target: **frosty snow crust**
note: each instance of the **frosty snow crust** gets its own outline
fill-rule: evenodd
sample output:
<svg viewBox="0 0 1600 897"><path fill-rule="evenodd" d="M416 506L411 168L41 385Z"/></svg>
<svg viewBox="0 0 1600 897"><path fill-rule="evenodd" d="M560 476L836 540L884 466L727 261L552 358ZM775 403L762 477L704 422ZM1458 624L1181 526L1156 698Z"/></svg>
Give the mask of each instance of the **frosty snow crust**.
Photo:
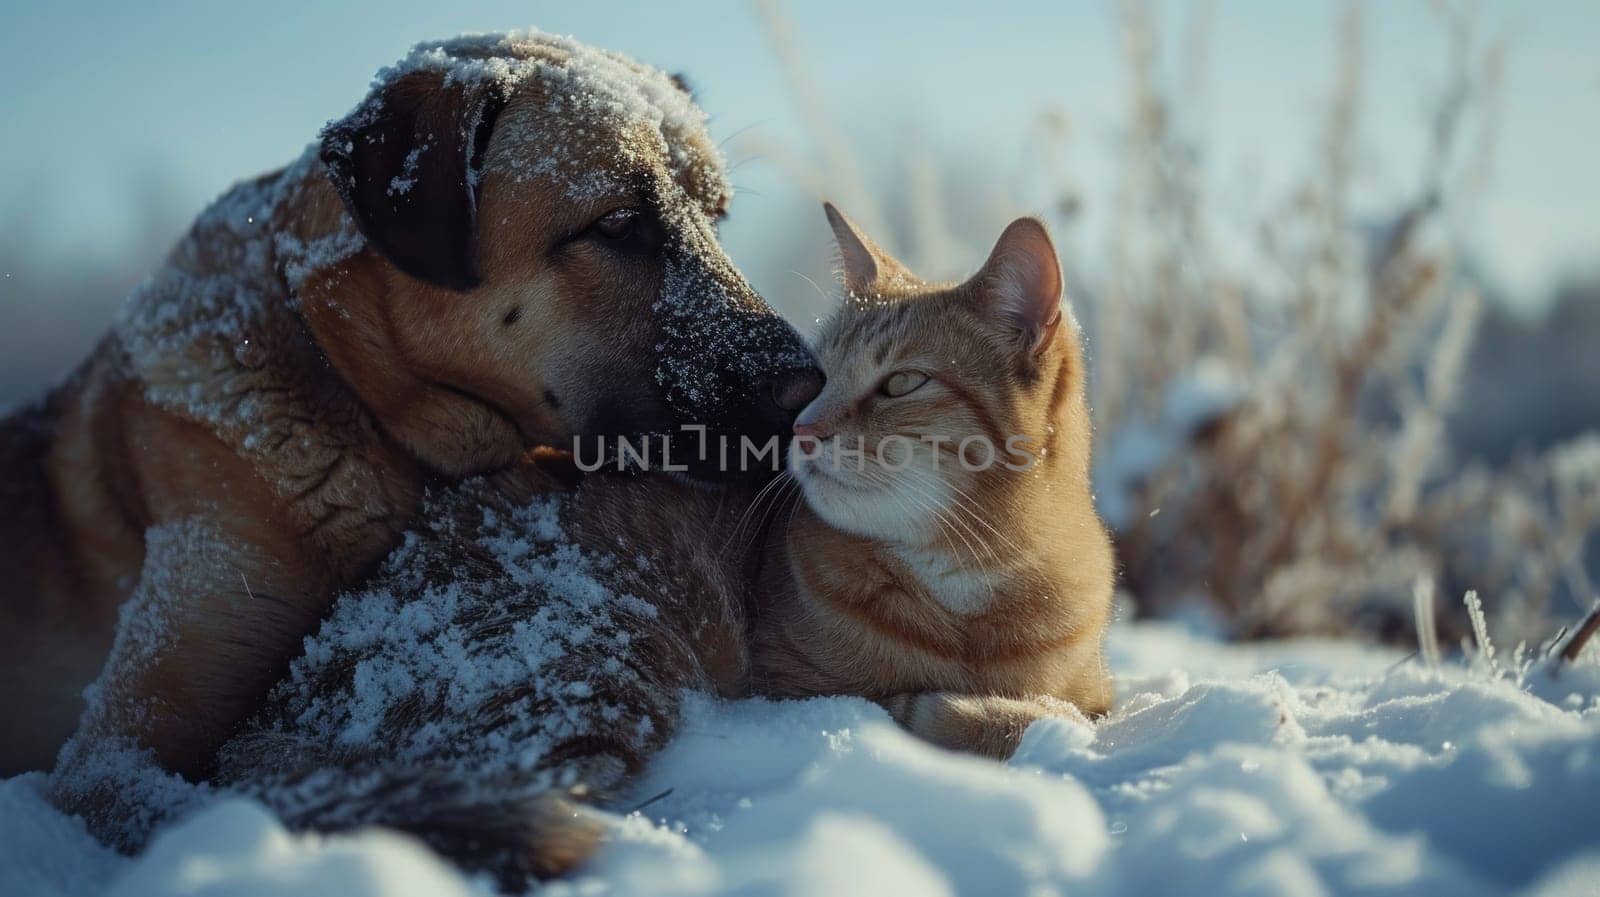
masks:
<svg viewBox="0 0 1600 897"><path fill-rule="evenodd" d="M296 730L345 755L369 754L375 763L404 766L432 762L453 763L489 780L503 773L533 773L561 739L587 733L596 720L609 723L625 717L621 706L596 694L586 677L573 675L575 665L588 665L624 690L649 686L622 662L629 655L630 633L658 614L654 604L631 594L614 594L597 577L614 573L621 562L611 557L587 555L564 536L558 498L542 497L529 504L482 508L478 521L462 521L458 497L442 508L436 500L427 511L440 515L424 534L410 533L377 576L382 586L344 596L273 695L273 716L295 719ZM332 667L351 689L328 695L316 683ZM492 702L503 718L490 727L478 716ZM525 776L531 789L573 784ZM422 726L394 726L397 717L426 720ZM647 717L637 735L651 734ZM643 558L630 562L647 574ZM529 594L542 599L530 607Z"/></svg>
<svg viewBox="0 0 1600 897"><path fill-rule="evenodd" d="M666 741L680 698L677 688L698 678L674 670L696 662L688 645L663 643L650 623L663 614L684 613L671 599L672 588L646 555L586 550L570 538L564 498L545 495L526 502L508 498L493 480L475 480L428 498L423 528L408 535L367 589L343 596L255 721L222 751L219 778L229 789L254 795L273 808L290 827L334 828L387 822L430 839L447 827L433 818L460 810L478 818L466 831L514 831L517 817L570 790L604 801ZM485 852L484 867L503 868L516 861Z"/></svg>
<svg viewBox="0 0 1600 897"><path fill-rule="evenodd" d="M1600 785L1600 665L1591 657L1530 690L1451 663L1432 669L1375 646L1329 642L1216 643L1165 622L1114 625L1110 645L1122 678L1119 709L1095 727L1057 719L1036 723L1009 765L938 752L898 729L879 708L857 698L686 702L682 730L634 790L639 800L674 790L624 827L571 892L690 895L947 895L953 893L1219 894L1483 897L1588 897L1600 875L1595 794ZM418 845L367 832L341 837L293 837L257 806L240 800L209 809L172 827L138 860L112 856L44 804L26 775L0 786L0 892L94 894L172 893L204 882L214 891L354 897L410 897L481 894L469 878Z"/></svg>
<svg viewBox="0 0 1600 897"><path fill-rule="evenodd" d="M518 178L549 177L562 184L574 200L602 199L624 186L627 174L649 160L667 156L675 180L694 183L708 213L726 206L733 192L724 175L724 159L713 145L708 152L690 153L684 150L684 138L705 132L706 114L680 85L660 71L617 54L532 30L499 34L464 35L447 41L418 43L403 61L380 71L373 81L371 98L357 110L356 116L376 116L381 110L381 91L407 76L421 72L443 74L443 84L489 86L506 95L532 81L538 86L540 116L511 116L500 147L521 149L531 145L545 148L545 153L490 152L484 167ZM623 143L611 169L597 169L590 149L597 131L625 130L651 146ZM558 133L538 126L538 122L582 123ZM483 173L468 172L475 184Z"/></svg>
<svg viewBox="0 0 1600 897"><path fill-rule="evenodd" d="M299 355L284 334L296 291L312 272L334 268L363 248L365 243L346 215L331 234L304 241L278 222L281 212L299 200L322 168L313 145L284 171L237 185L205 210L162 268L137 287L122 306L115 327L129 373L145 381L145 397L156 406L218 429L249 451L272 436L277 419L264 404L277 377L268 369L273 352Z"/></svg>

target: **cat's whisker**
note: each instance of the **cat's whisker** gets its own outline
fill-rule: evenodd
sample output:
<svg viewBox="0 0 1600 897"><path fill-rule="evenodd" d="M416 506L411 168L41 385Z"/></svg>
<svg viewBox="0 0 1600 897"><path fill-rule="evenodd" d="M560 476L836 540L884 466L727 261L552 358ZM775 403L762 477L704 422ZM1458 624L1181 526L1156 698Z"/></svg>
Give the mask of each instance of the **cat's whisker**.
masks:
<svg viewBox="0 0 1600 897"><path fill-rule="evenodd" d="M939 480L939 484L950 490L950 496L954 502L951 509L961 513L972 521L993 534L1012 556L1024 555L1022 548L987 520L978 511L979 501L955 483L948 480ZM990 546L990 554L997 564L1001 562L996 552Z"/></svg>
<svg viewBox="0 0 1600 897"><path fill-rule="evenodd" d="M976 509L980 502L955 482L939 477L934 473L923 469L907 467L901 473L916 477L920 481L932 481L954 493L952 497L955 501L954 510L958 510L970 517L990 532L1010 550L1018 554L1022 554L1022 549L987 521Z"/></svg>
<svg viewBox="0 0 1600 897"><path fill-rule="evenodd" d="M743 510L730 532L722 552L724 556L734 551L737 546L742 546L742 539L746 527L752 515L760 506L767 493L775 485L776 481L766 484Z"/></svg>
<svg viewBox="0 0 1600 897"><path fill-rule="evenodd" d="M792 528L793 522L796 515L801 506L805 504L804 499L803 489L799 488L798 482L794 481L795 488L789 492L790 509L788 517L785 524L786 529Z"/></svg>
<svg viewBox="0 0 1600 897"><path fill-rule="evenodd" d="M789 515L786 521L786 526L791 525L797 508L803 501L803 490L798 481L790 476L784 484L771 498L752 539L759 539L766 530L768 519L775 519L781 513L785 504L789 504Z"/></svg>
<svg viewBox="0 0 1600 897"><path fill-rule="evenodd" d="M941 533L950 533L966 541L941 510L930 502L915 494L906 494L890 488L888 494L899 510L903 511L908 517L917 511L922 511L930 514ZM891 485L886 476L877 481L879 485ZM970 541L968 547L970 551L972 547Z"/></svg>
<svg viewBox="0 0 1600 897"><path fill-rule="evenodd" d="M786 529L792 529L794 519L801 507L806 504L804 490L799 485L798 481L792 478L795 488L786 493L786 498L779 501L786 500L790 502L789 515L785 522ZM809 554L807 548L797 545L791 540L788 544L788 551L793 552L799 552ZM780 539L786 539L786 536L780 536Z"/></svg>
<svg viewBox="0 0 1600 897"><path fill-rule="evenodd" d="M1015 555L1024 555L1023 549L988 522L976 509L979 504L976 498L955 483L941 478L938 482L953 493L957 508L986 529L998 539ZM933 474L922 471L915 472L932 479Z"/></svg>
<svg viewBox="0 0 1600 897"><path fill-rule="evenodd" d="M951 531L965 545L973 560L981 569L985 564L974 543L982 546L989 555L992 563L998 565L999 561L992 549L976 532L964 526L959 519L952 516L935 499L934 495L922 488L922 484L911 478L900 478L899 482L916 490L908 494L890 488L890 494L901 500L903 506L907 500L931 514L942 532ZM895 479L885 471L873 471L874 476L869 478L878 480L882 484L891 486ZM994 581L991 577L984 577L991 604L996 596Z"/></svg>
<svg viewBox="0 0 1600 897"><path fill-rule="evenodd" d="M921 498L916 503L917 508L933 514L940 523L949 523L950 519L933 499L933 495L926 490L919 489L916 481L895 475L884 469L862 469L863 475L876 486L883 487L893 496L903 498ZM905 486L914 489L910 496L903 496L895 486Z"/></svg>
<svg viewBox="0 0 1600 897"><path fill-rule="evenodd" d="M948 506L937 503L930 497L926 499L933 507L934 513L940 517L951 521L951 529L960 536L962 527L971 535L973 541L982 547L989 556L991 575L996 568L1003 566L992 546L969 526L948 511ZM967 544L974 563L981 569L986 565L970 542L963 536L962 541ZM995 581L993 575L984 577L989 595L990 604L994 602L996 595ZM920 485L916 480L906 480L907 484L915 486ZM925 492L932 486L923 486Z"/></svg>
<svg viewBox="0 0 1600 897"><path fill-rule="evenodd" d="M770 509L773 502L787 485L799 485L787 471L783 471L771 481L762 487L740 518L729 538L724 549L724 554L735 549L742 553L757 536L765 522L767 513ZM761 516L755 528L747 533L747 529L753 516L759 512Z"/></svg>
<svg viewBox="0 0 1600 897"><path fill-rule="evenodd" d="M957 521L928 499L922 499L921 504L932 513L942 532L947 531L955 534L965 545L972 556L973 562L981 568L983 564L983 558L979 557L972 541L968 540L957 525ZM992 577L983 577L987 587L990 605L994 602L996 595L995 586ZM983 546L987 551L988 546L979 539L978 544Z"/></svg>
<svg viewBox="0 0 1600 897"><path fill-rule="evenodd" d="M983 537L962 519L951 512L950 506L944 505L938 507L939 513L948 514L953 523L959 524L978 544L983 546L989 557L990 562L998 566L1001 562L997 554ZM906 474L919 472L908 470L900 472L900 481L909 488L916 489L933 505L937 496L934 484ZM973 560L981 564L983 560L974 549ZM939 481L939 485L950 485L943 481Z"/></svg>

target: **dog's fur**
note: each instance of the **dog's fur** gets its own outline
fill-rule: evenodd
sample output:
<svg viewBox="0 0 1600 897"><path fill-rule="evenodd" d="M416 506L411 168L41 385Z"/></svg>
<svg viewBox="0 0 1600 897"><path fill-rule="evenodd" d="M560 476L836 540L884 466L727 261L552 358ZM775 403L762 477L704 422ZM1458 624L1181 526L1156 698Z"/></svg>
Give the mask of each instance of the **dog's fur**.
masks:
<svg viewBox="0 0 1600 897"><path fill-rule="evenodd" d="M328 831L383 824L413 834L468 869L491 871L514 893L534 878L564 873L592 854L607 827L583 807L610 804L675 731L681 698L688 689L731 697L749 693L745 603L757 573L763 527L751 514L752 489L737 485L715 493L666 477L587 476L567 492L541 461L430 496L422 524L363 589L340 597L331 614L264 706L220 752L217 784L263 801L292 829ZM192 806L157 792L155 806L126 804L120 837L136 843L153 823Z"/></svg>
<svg viewBox="0 0 1600 897"><path fill-rule="evenodd" d="M423 45L375 81L371 95L293 166L237 187L206 211L160 270L131 297L119 324L78 372L40 404L0 423L0 590L0 674L8 683L0 710L15 723L0 751L0 776L47 765L84 710L78 696L108 661L62 766L69 772L97 744L150 748L164 767L192 777L206 775L214 750L280 675L337 592L362 580L417 514L425 485L511 464L530 446L588 434L663 429L691 421L761 436L786 428L790 415L772 400L774 385L814 377L801 341L750 289L720 251L713 229L730 196L701 115L677 81L621 58L546 35L509 35ZM94 787L58 771L57 799L78 810L94 804ZM126 635L113 641L123 603Z"/></svg>

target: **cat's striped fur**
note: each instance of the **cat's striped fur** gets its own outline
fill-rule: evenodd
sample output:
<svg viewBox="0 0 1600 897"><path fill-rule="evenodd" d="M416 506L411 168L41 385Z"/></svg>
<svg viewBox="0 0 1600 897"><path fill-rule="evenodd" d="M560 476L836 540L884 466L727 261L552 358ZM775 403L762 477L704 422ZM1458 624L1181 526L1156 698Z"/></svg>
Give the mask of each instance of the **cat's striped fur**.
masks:
<svg viewBox="0 0 1600 897"><path fill-rule="evenodd" d="M1043 227L1027 218L1008 229L987 266L965 285L923 285L830 209L852 297L818 342L829 385L796 424L803 436L863 436L868 452L888 434L949 437L879 465L841 474L792 454L789 475L760 494L705 491L670 479L591 476L570 488L535 464L431 498L426 525L363 593L346 596L262 713L223 751L222 780L267 800L291 826L326 829L376 822L416 833L461 863L492 870L508 883L560 872L586 856L601 829L582 804L605 805L672 732L682 690L787 696L846 693L873 697L913 732L948 747L1003 757L1032 720L1044 714L1104 713L1111 695L1100 652L1113 578L1109 541L1093 509L1088 482L1089 426L1079 332L1060 312L1061 275ZM1038 459L1027 470L962 468L964 436L1022 448ZM446 679L457 668L477 689L427 681L415 658L447 658L426 668ZM528 681L480 682L479 670L509 665ZM596 603L596 588L616 598Z"/></svg>

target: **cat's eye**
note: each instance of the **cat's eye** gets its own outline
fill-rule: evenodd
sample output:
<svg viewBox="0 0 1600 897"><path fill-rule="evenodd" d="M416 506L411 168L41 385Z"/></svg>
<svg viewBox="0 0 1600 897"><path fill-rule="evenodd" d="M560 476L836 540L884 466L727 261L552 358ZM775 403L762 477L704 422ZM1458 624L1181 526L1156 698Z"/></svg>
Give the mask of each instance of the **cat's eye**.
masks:
<svg viewBox="0 0 1600 897"><path fill-rule="evenodd" d="M896 371L886 378L880 387L880 392L889 397L900 397L908 394L924 385L929 379L927 375L916 371Z"/></svg>

